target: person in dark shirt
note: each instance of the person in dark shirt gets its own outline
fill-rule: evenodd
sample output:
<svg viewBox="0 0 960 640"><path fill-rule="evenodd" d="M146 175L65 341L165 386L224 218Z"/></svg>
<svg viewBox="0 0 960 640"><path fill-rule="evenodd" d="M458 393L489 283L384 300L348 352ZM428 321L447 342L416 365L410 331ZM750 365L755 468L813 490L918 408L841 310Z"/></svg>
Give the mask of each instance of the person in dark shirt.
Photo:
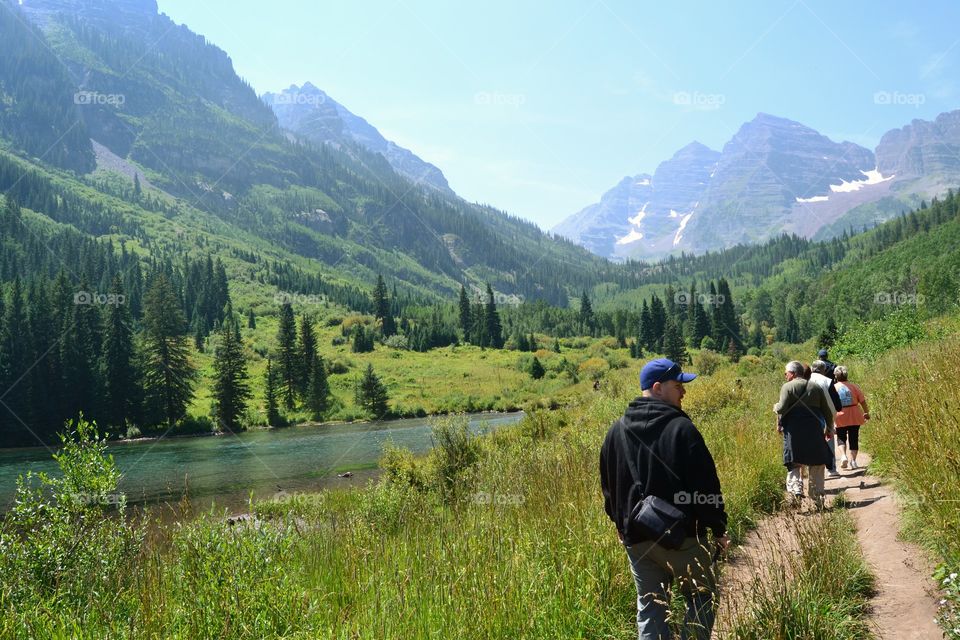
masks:
<svg viewBox="0 0 960 640"><path fill-rule="evenodd" d="M600 478L606 512L614 524L630 561L637 592L637 626L640 640L672 637L666 620L671 582L676 578L686 599L685 638L709 639L715 616L716 583L713 568L714 551L722 551L730 544L726 534L727 517L714 461L700 433L681 407L685 384L696 377L668 359L658 359L646 363L640 375L642 395L630 403L623 416L610 427L600 452ZM631 515L644 496L655 495L673 504L685 514L686 538L678 550L666 549L655 540L646 539L631 526ZM713 534L714 546L709 545L708 532Z"/></svg>
<svg viewBox="0 0 960 640"><path fill-rule="evenodd" d="M828 353L827 349L820 349L818 352L818 359L824 362L825 366L825 370L824 374L833 381L835 381L835 369L837 365L828 359Z"/></svg>

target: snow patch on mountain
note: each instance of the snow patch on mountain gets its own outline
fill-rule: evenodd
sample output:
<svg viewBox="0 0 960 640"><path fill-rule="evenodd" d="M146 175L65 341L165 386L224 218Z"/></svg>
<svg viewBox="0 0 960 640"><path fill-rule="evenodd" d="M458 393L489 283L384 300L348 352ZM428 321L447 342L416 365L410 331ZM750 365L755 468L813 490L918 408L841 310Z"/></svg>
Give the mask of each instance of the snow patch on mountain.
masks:
<svg viewBox="0 0 960 640"><path fill-rule="evenodd" d="M875 169L868 171L859 171L865 176L865 180L852 181L848 182L842 179L840 185L830 185L831 191L836 193L851 192L856 191L866 186L877 184L893 179L895 175L894 173L887 177L883 177L879 170Z"/></svg>
<svg viewBox="0 0 960 640"><path fill-rule="evenodd" d="M685 215L681 219L680 224L675 236L673 243L674 247L678 245L682 238L683 231L693 214L693 210L691 212ZM670 214L674 213L672 210Z"/></svg>
<svg viewBox="0 0 960 640"><path fill-rule="evenodd" d="M632 229L626 236L617 239L616 244L619 245L623 245L631 243L640 240L644 237L642 233L638 232L636 229Z"/></svg>
<svg viewBox="0 0 960 640"><path fill-rule="evenodd" d="M646 202L642 207L638 213L633 217L627 219L632 225L639 226L646 215L646 209L650 202Z"/></svg>

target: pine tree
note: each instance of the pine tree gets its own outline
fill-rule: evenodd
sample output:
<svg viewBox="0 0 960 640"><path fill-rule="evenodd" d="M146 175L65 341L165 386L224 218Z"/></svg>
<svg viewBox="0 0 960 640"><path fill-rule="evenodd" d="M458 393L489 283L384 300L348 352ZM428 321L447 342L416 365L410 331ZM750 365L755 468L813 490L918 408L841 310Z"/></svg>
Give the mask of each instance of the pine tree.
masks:
<svg viewBox="0 0 960 640"><path fill-rule="evenodd" d="M267 425L273 427L281 426L283 421L278 408L278 384L276 372L272 365L272 361L268 357L265 375L265 397L267 417Z"/></svg>
<svg viewBox="0 0 960 640"><path fill-rule="evenodd" d="M325 364L322 357L318 354L314 354L314 359L311 369L311 375L306 404L311 413L312 419L317 420L321 420L329 407L330 403L330 391Z"/></svg>
<svg viewBox="0 0 960 640"><path fill-rule="evenodd" d="M165 275L160 273L154 276L144 298L143 369L146 402L150 423L155 424L165 421L170 430L183 415L193 395L193 382L197 372L190 360L185 337L185 318L172 285Z"/></svg>
<svg viewBox="0 0 960 640"><path fill-rule="evenodd" d="M247 314L247 328L252 330L256 328L256 321L254 312L252 308L249 308Z"/></svg>
<svg viewBox="0 0 960 640"><path fill-rule="evenodd" d="M735 363L739 361L741 353L738 348L735 340L730 339L727 346L726 353L731 362Z"/></svg>
<svg viewBox="0 0 960 640"><path fill-rule="evenodd" d="M537 357L534 357L530 367L530 374L533 379L542 379L546 372L542 364Z"/></svg>
<svg viewBox="0 0 960 640"><path fill-rule="evenodd" d="M15 279L10 287L6 303L2 311L3 321L0 330L0 379L3 383L3 406L0 406L0 425L6 425L2 438L21 445L30 444L39 444L31 426L29 374L31 363L29 359L29 328L20 279Z"/></svg>
<svg viewBox="0 0 960 640"><path fill-rule="evenodd" d="M661 351L663 344L663 337L666 331L667 319L666 311L663 303L655 293L651 298L651 305L650 309L651 319L651 329L652 343L648 348L652 351L657 352ZM677 328L678 333L681 331Z"/></svg>
<svg viewBox="0 0 960 640"><path fill-rule="evenodd" d="M553 348L554 353L561 353L561 349L558 337L555 337Z"/></svg>
<svg viewBox="0 0 960 640"><path fill-rule="evenodd" d="M114 278L110 291L116 302L108 308L104 342L103 376L105 397L104 413L106 424L121 429L121 434L129 422L133 422L138 417L141 392L138 383L140 378L135 366L135 357L132 322L128 308L125 303L125 297L121 279L118 273Z"/></svg>
<svg viewBox="0 0 960 640"><path fill-rule="evenodd" d="M699 346L703 339L711 335L711 325L710 318L703 306L699 300L695 300L692 304L694 315L691 338L691 343L695 346Z"/></svg>
<svg viewBox="0 0 960 640"><path fill-rule="evenodd" d="M463 333L465 339L469 339L469 334L471 330L472 323L471 308L469 299L466 292L465 288L462 284L459 299L459 317L460 327Z"/></svg>
<svg viewBox="0 0 960 640"><path fill-rule="evenodd" d="M471 328L471 335L470 342L475 345L482 347L489 346L489 339L487 331L485 311L482 303L478 302L473 305L471 316L472 323Z"/></svg>
<svg viewBox="0 0 960 640"><path fill-rule="evenodd" d="M651 311L645 298L642 303L638 333L638 343L644 350L653 351L656 338L652 324Z"/></svg>
<svg viewBox="0 0 960 640"><path fill-rule="evenodd" d="M373 297L374 312L375 318L381 322L382 333L385 338L394 335L396 332L395 322L392 314L391 305L386 286L382 276L378 274L376 286L374 290Z"/></svg>
<svg viewBox="0 0 960 640"><path fill-rule="evenodd" d="M245 411L251 395L248 379L248 375L242 340L238 328L229 323L225 325L221 333L221 341L216 350L214 361L214 372L213 395L216 414L220 426L232 432L241 430L240 418Z"/></svg>
<svg viewBox="0 0 960 640"><path fill-rule="evenodd" d="M389 411L389 399L387 389L375 373L372 364L368 364L366 370L356 386L355 399L357 404L365 410L374 419L383 419Z"/></svg>
<svg viewBox="0 0 960 640"><path fill-rule="evenodd" d="M664 336L664 345L663 349L666 357L678 364L684 364L688 361L689 357L680 331L675 320L671 318L668 320Z"/></svg>
<svg viewBox="0 0 960 640"><path fill-rule="evenodd" d="M139 201L141 197L142 193L142 189L138 173L135 173L134 180L134 185L133 189L134 189L133 193L135 201Z"/></svg>
<svg viewBox="0 0 960 640"><path fill-rule="evenodd" d="M277 338L278 346L278 372L280 384L280 394L287 410L292 410L295 406L295 397L297 389L297 378L299 370L296 329L296 324L291 304L287 301L281 306Z"/></svg>
<svg viewBox="0 0 960 640"><path fill-rule="evenodd" d="M817 342L820 348L828 348L832 347L836 340L838 333L838 329L832 317L829 317L825 328L818 338Z"/></svg>
<svg viewBox="0 0 960 640"><path fill-rule="evenodd" d="M315 360L316 352L316 337L313 328L312 323L305 313L301 317L300 323L298 361L299 372L298 375L298 392L302 398L306 398L310 384L312 373L312 368Z"/></svg>
<svg viewBox="0 0 960 640"><path fill-rule="evenodd" d="M740 320L736 312L729 284L725 278L720 278L718 285L718 295L720 312L719 316L722 327L722 335L730 340L734 341L738 350L741 351L742 339L740 324Z"/></svg>
<svg viewBox="0 0 960 640"><path fill-rule="evenodd" d="M100 421L100 401L103 397L99 365L102 342L102 328L100 310L92 301L90 288L84 279L74 299L70 316L66 324L61 344L60 358L62 367L62 399L66 417L75 417L82 412L89 420Z"/></svg>
<svg viewBox="0 0 960 640"><path fill-rule="evenodd" d="M55 441L55 433L62 427L58 403L56 399L60 397L62 381L61 375L58 342L62 335L57 325L51 297L45 276L35 280L28 312L32 347L30 358L35 364L31 372L30 394L31 410L37 436L44 441Z"/></svg>
<svg viewBox="0 0 960 640"><path fill-rule="evenodd" d="M353 336L352 351L355 353L365 353L374 351L374 335L373 330L366 330L363 324L357 324L353 331Z"/></svg>
<svg viewBox="0 0 960 640"><path fill-rule="evenodd" d="M581 331L589 335L593 335L595 324L595 316L593 311L591 302L586 291L583 291L580 303L580 307L578 315Z"/></svg>
<svg viewBox="0 0 960 640"><path fill-rule="evenodd" d="M487 287L487 301L484 314L485 323L485 332L487 340L487 346L499 349L503 347L503 342L502 327L498 311L497 310L492 288L488 282Z"/></svg>
<svg viewBox="0 0 960 640"><path fill-rule="evenodd" d="M515 337L516 350L522 352L530 351L530 346L528 341L526 335L518 331Z"/></svg>

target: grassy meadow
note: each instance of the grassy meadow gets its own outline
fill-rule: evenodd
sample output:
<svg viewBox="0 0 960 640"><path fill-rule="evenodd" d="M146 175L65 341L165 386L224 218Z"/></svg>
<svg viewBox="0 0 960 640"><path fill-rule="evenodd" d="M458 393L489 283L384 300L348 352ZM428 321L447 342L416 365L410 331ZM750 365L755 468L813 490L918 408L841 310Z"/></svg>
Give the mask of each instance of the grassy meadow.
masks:
<svg viewBox="0 0 960 640"><path fill-rule="evenodd" d="M294 495L250 505L251 519L231 523L219 513L202 513L173 524L145 524L132 518L104 517L95 504L73 502L69 496L111 493L109 466L97 463L96 446L82 445L85 463L68 463L63 484L44 494L25 493L0 532L0 637L233 638L635 638L635 592L626 557L603 510L597 473L598 451L607 428L637 391L638 360L609 366L619 352L600 340L566 345L561 356L582 358L587 368L604 361L601 391L591 391L587 374L553 410L540 401L560 376L520 385L536 400L521 423L480 437L470 435L461 416L436 419L433 450L423 457L389 447L381 460L382 476L363 488ZM911 499L911 531L943 555L946 579L956 564L959 425L951 410L958 400L951 375L960 363L960 333L952 320L929 326L936 339L879 355L845 357L853 379L864 386L876 418L868 424L864 447ZM717 463L735 542L761 518L783 506L781 446L769 409L778 395L784 361L811 351L811 345L770 347L764 356L745 356L737 363L712 360L710 354L694 352L691 370L712 371L689 385L683 406L703 433ZM839 509L812 518L792 520L799 549L785 566L777 565L717 623L725 638L870 638L864 617L873 582L863 563L850 516ZM439 393L461 393L479 379L494 393L504 381L482 368L508 367L518 354L487 350L470 359L429 355ZM400 375L423 355L380 348L372 354L340 354L360 362L375 357L387 377ZM321 338L329 345L340 329L330 326ZM394 398L417 397L413 383Z"/></svg>
<svg viewBox="0 0 960 640"><path fill-rule="evenodd" d="M347 421L369 418L354 401L354 385L368 363L388 387L392 414L405 417L480 411L512 411L532 406L557 407L592 387L593 380L611 370L633 365L627 348L619 348L615 340L578 337L560 339L561 353L553 352L553 338L537 336L541 349L534 353L479 348L468 344L434 349L424 353L377 344L371 353L352 353L350 341L343 342L342 327L358 322L373 323L369 316L341 315L328 311L328 316L315 311L315 330L318 348L328 367L333 406L324 419L332 421ZM253 396L246 420L249 425L263 425L266 421L264 378L268 355L276 344L277 316L259 316L256 329L242 329ZM207 341L204 352L193 354L199 373L195 397L187 412L197 416L210 415L212 408L213 357L216 339L215 335ZM539 380L532 379L526 366L533 356L539 358L547 374ZM293 423L310 421L308 412L299 410L283 413Z"/></svg>
<svg viewBox="0 0 960 640"><path fill-rule="evenodd" d="M626 559L603 509L597 473L598 450L606 429L636 392L637 362L607 372L601 392L588 391L562 409L533 411L519 424L478 439L467 435L462 418L442 418L434 429L438 447L421 459L399 450L386 451L383 479L359 491L334 491L250 505L258 520L230 525L217 514L203 514L189 521L142 531L120 519L77 516L90 506L54 501L39 509L63 524L38 538L27 535L19 520L7 520L0 557L0 636L70 637L381 638L442 637L485 638L630 638L633 634L635 594ZM779 440L767 413L779 386L779 360L746 358L690 385L685 405L705 435L719 466L735 538L758 517L777 508L782 498ZM131 545L97 563L83 555L62 559L52 549L84 546L96 527L120 527L108 539L132 539ZM103 481L80 480L72 484L105 488Z"/></svg>

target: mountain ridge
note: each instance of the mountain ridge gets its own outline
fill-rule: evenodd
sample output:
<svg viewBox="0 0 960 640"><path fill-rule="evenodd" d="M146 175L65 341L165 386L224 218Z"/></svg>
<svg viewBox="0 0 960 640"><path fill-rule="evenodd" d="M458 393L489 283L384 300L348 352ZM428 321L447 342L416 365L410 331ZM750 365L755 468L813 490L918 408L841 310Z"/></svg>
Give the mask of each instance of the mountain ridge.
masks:
<svg viewBox="0 0 960 640"><path fill-rule="evenodd" d="M685 167L689 174L672 187L701 195L685 209L675 209L677 216L649 216L658 206L654 200L640 219L634 209L610 200L606 191L599 202L571 215L552 230L604 257L615 259L656 259L681 252L698 253L732 247L737 244L762 242L781 233L796 233L804 237L829 238L853 227L872 226L941 193L960 180L960 111L940 114L933 122L920 120L886 133L873 151L847 141L835 142L797 121L761 112L740 127L722 149L705 188L701 172L688 160ZM656 191L658 170L677 162L683 151L700 144L694 141L683 148L655 169L651 182Z"/></svg>

